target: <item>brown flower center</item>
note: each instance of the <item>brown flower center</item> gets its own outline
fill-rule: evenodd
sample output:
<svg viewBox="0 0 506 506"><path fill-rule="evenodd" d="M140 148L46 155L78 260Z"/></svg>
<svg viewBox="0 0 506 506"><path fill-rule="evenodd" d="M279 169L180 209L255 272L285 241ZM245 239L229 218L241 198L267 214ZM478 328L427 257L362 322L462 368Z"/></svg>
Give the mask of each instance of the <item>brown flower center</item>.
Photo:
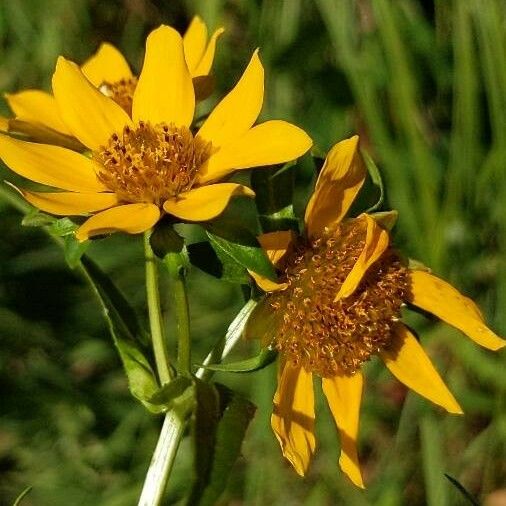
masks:
<svg viewBox="0 0 506 506"><path fill-rule="evenodd" d="M207 161L211 153L211 144L193 135L187 127L177 127L173 124L160 123L156 125L140 122L133 128L126 126L121 134L113 134L107 145L93 153L93 157L100 165L97 177L108 189L116 193L123 202L146 202L161 205L169 198L191 189L203 164Z"/></svg>
<svg viewBox="0 0 506 506"><path fill-rule="evenodd" d="M138 80L136 76L130 78L121 80L113 83L104 82L99 88L102 93L111 98L127 112L131 117L132 110L133 96Z"/></svg>
<svg viewBox="0 0 506 506"><path fill-rule="evenodd" d="M393 250L389 250L374 264L369 268L355 292L347 298L334 302L335 297L344 281L356 262L364 246L365 238L365 228L362 221L349 219L310 244L300 243L284 262L285 268L279 280L288 284L287 290L270 294L267 301L276 312L279 318L272 345L284 354L285 358L313 373L326 377L339 373L352 374L367 360L391 342L393 324L400 316L400 310L409 288L407 271Z"/></svg>

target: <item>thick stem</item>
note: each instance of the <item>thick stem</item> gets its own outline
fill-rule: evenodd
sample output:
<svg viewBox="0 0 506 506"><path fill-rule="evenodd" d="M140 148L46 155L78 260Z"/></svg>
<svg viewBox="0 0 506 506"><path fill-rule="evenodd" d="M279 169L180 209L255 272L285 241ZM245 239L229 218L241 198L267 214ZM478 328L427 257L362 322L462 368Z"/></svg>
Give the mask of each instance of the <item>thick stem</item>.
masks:
<svg viewBox="0 0 506 506"><path fill-rule="evenodd" d="M181 373L190 373L191 369L191 349L188 300L186 291L185 274L185 265L183 255L179 253L168 253L163 260L170 277L170 292L172 304L176 322L178 345L178 368Z"/></svg>
<svg viewBox="0 0 506 506"><path fill-rule="evenodd" d="M150 327L153 349L159 378L161 385L165 384L171 380L171 373L169 365L169 358L166 341L163 329L163 322L161 313L158 280L158 275L155 256L150 245L150 232L146 232L144 236L146 271L146 288Z"/></svg>

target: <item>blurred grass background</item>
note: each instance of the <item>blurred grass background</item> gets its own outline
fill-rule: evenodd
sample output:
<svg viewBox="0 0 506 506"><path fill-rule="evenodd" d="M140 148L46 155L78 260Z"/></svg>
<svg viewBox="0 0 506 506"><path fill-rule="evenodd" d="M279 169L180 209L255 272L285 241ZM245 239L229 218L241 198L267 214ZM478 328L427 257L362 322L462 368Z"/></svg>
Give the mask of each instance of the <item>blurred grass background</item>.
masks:
<svg viewBox="0 0 506 506"><path fill-rule="evenodd" d="M502 0L356 0L219 0L150 2L145 0L18 0L0 2L0 89L9 92L31 87L48 87L56 58L60 53L81 63L105 39L117 45L138 71L147 32L163 22L184 31L194 13L199 13L211 27L226 26L215 60L216 99L233 85L257 45L267 73L267 97L262 116L288 119L306 128L322 151L356 131L381 168L387 187L387 206L400 210L395 240L405 253L426 263L480 303L493 329L506 335L506 3ZM135 505L161 422L145 412L128 394L118 359L89 288L66 267L60 250L39 230L20 227L20 214L0 202L2 247L0 251L0 504L10 504L26 486L34 486L23 505L99 504L113 506ZM360 453L368 488L364 493L353 488L337 469L338 439L326 406L320 400L317 423L319 450L308 478L300 480L284 462L268 424L275 383L275 367L247 377L220 376L220 380L250 395L260 407L221 505L416 505L447 506L467 503L443 475L449 473L489 506L506 504L506 398L505 355L482 351L453 329L421 318L412 318L426 348L464 408L465 417L450 417L404 390L376 360L368 364L360 434ZM221 336L243 301L240 288L221 283L195 270L190 274L192 329L198 359ZM145 313L141 238L116 236L93 245L91 255L110 274L140 312ZM169 488L168 505L177 502L188 483L190 447L184 442ZM313 177L310 164L297 175L298 209L302 210Z"/></svg>

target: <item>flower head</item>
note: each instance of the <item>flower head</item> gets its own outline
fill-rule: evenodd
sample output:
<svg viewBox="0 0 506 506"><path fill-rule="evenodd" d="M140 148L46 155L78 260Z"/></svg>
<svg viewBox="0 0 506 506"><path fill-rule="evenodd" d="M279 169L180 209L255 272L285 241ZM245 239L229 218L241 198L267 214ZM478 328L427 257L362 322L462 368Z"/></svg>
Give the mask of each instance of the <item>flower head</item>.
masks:
<svg viewBox="0 0 506 506"><path fill-rule="evenodd" d="M143 67L135 86L130 109L99 90L76 64L60 56L53 78L53 92L61 120L75 138L91 152L89 156L58 146L20 141L0 134L0 156L11 169L32 181L57 188L57 192L21 192L28 201L41 210L58 215L92 214L76 232L77 239L84 240L94 235L118 231L140 233L152 227L164 212L186 221L204 221L214 218L224 210L231 197L236 195L253 196L251 189L239 184L217 182L237 170L285 162L306 153L312 141L301 129L283 121L268 121L254 126L263 104L264 80L263 68L256 50L238 84L213 110L198 130L192 127L195 108L195 90L185 54L183 38L172 28L162 25L148 36Z"/></svg>
<svg viewBox="0 0 506 506"><path fill-rule="evenodd" d="M54 95L40 90L31 89L4 95L15 118L0 118L0 131L23 134L33 140L62 146L79 151L86 149L73 134L62 119ZM139 78L134 74L125 58L118 49L109 43L102 43L96 53L86 60L81 67L82 72L93 85L120 105L127 113L131 114L133 95ZM183 38L184 56L195 87L197 98L205 98L211 89L209 75L214 58L217 40L225 29L219 28L208 38L208 28L199 16L194 16Z"/></svg>
<svg viewBox="0 0 506 506"><path fill-rule="evenodd" d="M341 437L340 467L357 486L363 487L356 446L363 381L361 365L375 355L379 356L391 372L408 387L452 413L462 413L460 406L447 388L419 343L401 319L401 307L407 303L432 313L463 332L486 349L497 350L506 344L487 327L477 306L449 284L426 271L409 269L391 246L388 232L374 215L363 214L356 218L344 218L365 179L366 171L358 151L358 136L334 145L328 155L305 213L305 234L297 239L292 232L274 232L260 236L260 242L280 272L278 284L254 274L257 282L267 293L250 319L247 335L264 339L264 343L278 350L281 356L280 372L271 423L285 456L300 475L305 475L315 448L313 374L322 378L322 387Z"/></svg>

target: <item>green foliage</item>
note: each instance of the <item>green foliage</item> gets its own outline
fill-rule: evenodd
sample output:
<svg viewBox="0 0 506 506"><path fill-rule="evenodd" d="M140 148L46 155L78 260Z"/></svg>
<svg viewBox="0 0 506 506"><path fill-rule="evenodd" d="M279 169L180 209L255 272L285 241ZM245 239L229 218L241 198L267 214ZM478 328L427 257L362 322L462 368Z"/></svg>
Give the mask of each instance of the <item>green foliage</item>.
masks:
<svg viewBox="0 0 506 506"><path fill-rule="evenodd" d="M263 118L286 118L304 127L325 151L335 142L356 132L385 179L384 209L399 209L394 241L405 254L419 259L478 301L494 330L506 334L506 222L504 218L506 149L506 69L505 6L503 0L437 2L372 0L209 0L162 2L132 2L73 0L0 2L0 88L6 92L48 85L59 53L81 62L105 39L120 47L138 72L146 32L164 21L183 31L193 13L199 11L213 28L223 23L227 30L218 45L215 69L216 94L200 106L203 115L235 83L254 47L260 46L267 79ZM19 217L2 187L0 271L0 380L2 387L2 428L0 432L0 502L10 504L29 483L33 488L21 503L53 506L96 503L112 506L135 504L159 429L158 420L132 399L94 297L78 275L83 250L109 274L139 315L145 311L141 246L135 238L119 236L82 245L75 242L62 221L54 230L65 241L65 255L75 271L69 272L60 249L37 227L54 225L54 219L37 213L19 227ZM307 479L299 480L284 462L269 425L276 370L267 367L251 375L218 373L231 389L243 392L259 406L243 448L245 459L234 466L220 503L268 504L433 505L444 495L447 504L459 504L463 495L444 481L445 472L481 501L504 485L506 441L504 426L504 354L481 352L450 328L420 319L409 322L420 331L422 342L467 414L461 418L447 416L410 394L404 404L405 392L377 360L369 363L360 432L360 453L369 487L364 492L355 490L336 468L339 446L332 420L324 414L317 419L319 451ZM201 362L243 303L239 288L221 280L247 284L246 266L266 261L258 255L245 260L213 246L209 236L196 234L188 248L190 260L208 274L190 269L190 291L195 361ZM253 171L252 184L257 193L262 230L295 225L294 216L300 218L314 177L314 168L303 160L296 167ZM141 330L137 342L125 337L125 354L141 377L139 390L155 392ZM191 468L190 449L184 441L169 490L168 503L181 502ZM199 497L215 503L213 470L222 465L207 461L207 483L199 482ZM250 343L242 343L230 364L253 354ZM116 333L134 332L123 316L114 323ZM374 203L378 193L374 185L364 188L365 197ZM237 221L252 220L250 212L237 215ZM13 177L2 168L2 180ZM166 403L180 391L167 393ZM223 489L222 474L215 489ZM265 179L275 179L270 189Z"/></svg>

